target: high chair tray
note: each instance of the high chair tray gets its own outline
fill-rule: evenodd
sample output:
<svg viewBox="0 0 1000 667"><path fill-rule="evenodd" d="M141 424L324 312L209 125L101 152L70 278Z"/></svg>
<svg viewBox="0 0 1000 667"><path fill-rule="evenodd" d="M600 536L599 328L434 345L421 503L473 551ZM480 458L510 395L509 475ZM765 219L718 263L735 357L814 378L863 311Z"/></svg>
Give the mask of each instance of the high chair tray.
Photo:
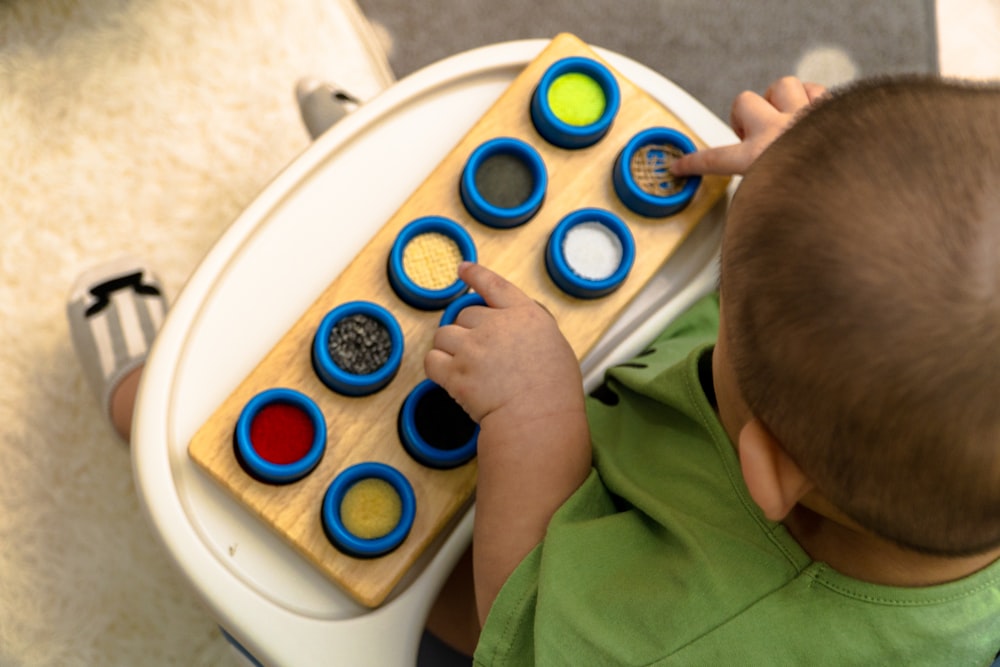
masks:
<svg viewBox="0 0 1000 667"><path fill-rule="evenodd" d="M292 162L233 223L197 268L170 313L149 360L137 404L133 454L138 492L166 549L227 630L264 664L412 665L429 604L471 537L472 508L462 509L428 545L376 609L358 603L199 468L188 456L188 445L203 424L368 243L528 65L550 44L549 40L529 40L486 47L452 57L406 78L341 121ZM689 302L712 288L724 205L713 207L582 360L586 387L595 387L605 367L632 355ZM666 78L616 53L595 49L600 58L668 109L708 146L735 142L727 126Z"/></svg>

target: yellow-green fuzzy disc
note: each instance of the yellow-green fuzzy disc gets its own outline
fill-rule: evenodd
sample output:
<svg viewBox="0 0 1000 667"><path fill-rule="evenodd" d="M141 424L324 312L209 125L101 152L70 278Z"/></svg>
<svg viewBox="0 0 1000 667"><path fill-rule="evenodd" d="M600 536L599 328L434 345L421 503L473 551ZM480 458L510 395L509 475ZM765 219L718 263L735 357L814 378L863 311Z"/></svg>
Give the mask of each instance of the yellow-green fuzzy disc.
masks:
<svg viewBox="0 0 1000 667"><path fill-rule="evenodd" d="M402 502L396 490L386 481L376 478L366 478L355 483L347 490L341 503L340 511L341 521L348 532L361 539L375 539L385 536L394 529L399 522L402 514Z"/></svg>
<svg viewBox="0 0 1000 667"><path fill-rule="evenodd" d="M606 97L599 83L587 75L577 72L571 72L557 77L550 86L547 99L549 107L553 114L562 121L570 125L579 126L587 126L599 121L606 108Z"/></svg>

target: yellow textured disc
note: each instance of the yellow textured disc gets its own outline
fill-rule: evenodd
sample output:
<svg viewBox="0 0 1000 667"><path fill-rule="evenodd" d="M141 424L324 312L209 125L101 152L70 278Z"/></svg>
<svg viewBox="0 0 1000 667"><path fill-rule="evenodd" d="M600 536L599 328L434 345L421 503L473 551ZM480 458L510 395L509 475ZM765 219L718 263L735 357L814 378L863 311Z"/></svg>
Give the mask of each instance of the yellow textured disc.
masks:
<svg viewBox="0 0 1000 667"><path fill-rule="evenodd" d="M417 235L407 244L403 251L403 269L409 279L419 287L430 290L439 290L447 288L458 280L458 266L463 259L457 243L446 235L434 232Z"/></svg>
<svg viewBox="0 0 1000 667"><path fill-rule="evenodd" d="M340 511L341 521L348 532L361 539L375 539L385 536L394 529L399 522L402 512L402 502L396 490L386 481L376 478L367 478L357 482L348 489L341 503Z"/></svg>

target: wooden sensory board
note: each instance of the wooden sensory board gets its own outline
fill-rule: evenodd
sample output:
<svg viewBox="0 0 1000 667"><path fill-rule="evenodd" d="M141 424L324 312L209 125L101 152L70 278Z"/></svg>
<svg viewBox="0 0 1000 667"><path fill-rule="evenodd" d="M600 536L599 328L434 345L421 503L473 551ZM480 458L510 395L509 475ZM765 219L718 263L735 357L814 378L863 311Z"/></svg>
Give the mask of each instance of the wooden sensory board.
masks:
<svg viewBox="0 0 1000 667"><path fill-rule="evenodd" d="M684 132L700 149L706 145L671 112L621 75L574 35L560 34L529 65L364 248L198 430L188 446L191 458L224 488L353 598L370 608L381 604L415 561L474 495L477 459L451 470L436 470L420 465L404 451L397 436L397 413L407 395L425 376L422 366L442 311L420 311L405 304L395 295L386 276L387 257L400 230L412 220L428 215L449 217L471 232L481 263L502 274L553 313L579 359L583 358L682 240L725 192L727 178L705 177L690 206L672 217L653 219L634 214L619 201L612 186L611 170L618 153L637 132L660 125ZM380 461L396 468L410 480L416 496L417 512L409 537L394 551L377 559L357 559L341 553L327 540L320 521L321 500L330 483L342 469L362 461ZM295 388L314 399L324 414L328 428L327 451L317 468L303 480L284 486L267 485L250 477L237 462L232 447L235 424L243 407L255 394L272 387ZM325 314L340 304L355 300L371 301L386 307L397 318L405 337L403 361L395 379L379 393L359 398L340 396L323 385L311 368L310 349L314 333ZM616 213L627 223L635 239L636 257L628 278L616 292L597 300L583 300L564 295L552 282L545 269L544 250L549 233L566 213L585 207L601 207ZM533 127L529 111L531 94L550 64L566 56L585 56L608 66L620 85L621 107L609 133L593 146L576 150L560 149L545 142ZM541 154L550 180L542 209L528 223L511 229L493 229L474 220L460 201L458 182L467 159L481 143L501 135L525 140Z"/></svg>

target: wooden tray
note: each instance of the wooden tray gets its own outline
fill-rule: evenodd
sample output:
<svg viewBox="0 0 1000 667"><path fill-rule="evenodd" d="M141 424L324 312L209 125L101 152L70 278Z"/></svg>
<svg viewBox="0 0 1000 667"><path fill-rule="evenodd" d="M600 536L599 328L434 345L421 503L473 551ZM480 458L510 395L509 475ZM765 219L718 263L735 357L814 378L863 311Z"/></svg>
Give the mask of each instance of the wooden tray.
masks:
<svg viewBox="0 0 1000 667"><path fill-rule="evenodd" d="M477 461L446 471L422 467L403 450L397 434L397 416L404 398L424 378L423 361L442 312L417 310L400 301L386 278L387 257L400 230L414 219L430 215L448 217L463 226L474 239L480 262L507 277L553 313L579 359L583 358L689 232L724 193L729 179L706 176L689 206L672 217L653 219L634 214L619 201L612 185L611 170L618 153L637 132L660 125L681 131L701 149L705 144L671 112L618 73L575 36L558 35L527 67L433 172L195 434L188 448L191 458L230 493L357 601L369 607L379 606L429 544L472 499L476 481ZM416 516L408 538L393 552L375 559L352 558L330 544L320 522L320 507L327 487L342 469L363 461L384 462L402 472L412 484L417 500ZM242 409L258 392L275 387L295 388L313 399L323 411L328 429L327 451L316 469L304 479L283 487L258 482L244 471L233 454L234 427ZM383 305L397 318L405 336L405 353L396 378L380 392L364 397L346 397L330 391L315 375L310 358L311 341L322 317L339 304L361 299ZM600 62L613 71L621 92L621 106L612 128L602 140L586 149L568 150L549 145L535 130L529 114L530 95L551 63L568 56L583 56ZM621 288L604 298L585 300L564 295L547 276L544 260L545 243L554 226L570 211L587 207L605 208L626 221L636 242L635 263ZM470 154L483 142L501 136L519 138L534 147L545 161L549 183L544 205L530 222L511 229L493 229L473 220L462 204L457 183Z"/></svg>

